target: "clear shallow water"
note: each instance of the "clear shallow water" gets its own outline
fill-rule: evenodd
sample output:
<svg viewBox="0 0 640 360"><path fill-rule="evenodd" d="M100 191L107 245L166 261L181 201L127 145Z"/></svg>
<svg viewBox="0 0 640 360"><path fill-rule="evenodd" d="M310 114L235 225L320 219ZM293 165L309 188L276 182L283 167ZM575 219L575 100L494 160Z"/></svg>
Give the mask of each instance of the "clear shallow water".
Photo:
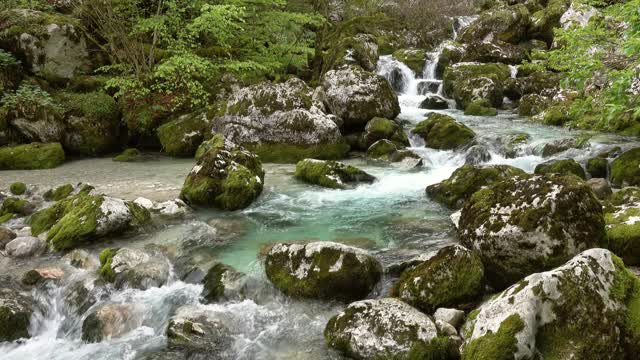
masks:
<svg viewBox="0 0 640 360"><path fill-rule="evenodd" d="M294 165L266 164L265 192L255 203L243 211L228 213L200 210L179 221L165 223L146 233L105 240L88 247L94 255L107 246L160 247L173 260L187 257L202 265L221 261L249 274L253 279L253 291L248 300L197 306L215 313L231 326L234 339L234 351L239 359L338 359L338 355L326 349L322 335L326 322L344 305L292 300L278 294L264 278L260 254L268 244L281 241L331 240L369 249L386 265L454 242L449 216L451 211L428 199L424 192L425 187L448 178L454 170L465 163L465 153L425 149L418 139L412 139L412 150L423 156L425 167L414 170L401 170L390 165L358 159L346 161L376 176L377 182L347 190L329 190L300 183L293 178ZM201 286L188 284L173 278L167 286L146 291L132 290L107 292L101 303L135 303L142 325L123 337L94 344L82 343L80 329L86 313L81 316L71 314L64 300L65 291L75 280L95 278L94 272L74 269L62 264L58 254L32 260L11 261L0 257L0 267L10 273L19 274L35 266L60 264L70 276L58 288L34 290L34 295L46 311L32 318L33 338L20 344L0 344L0 360L51 359L137 359L166 345L164 334L167 320L179 305L198 304ZM89 182L100 192L129 199L141 196L160 201L177 197L184 178L193 165L193 160L156 157L151 161L140 163L116 163L107 158L71 161L56 169L36 171L5 171L0 174L0 187L6 187L15 180L36 185L44 189L66 183ZM577 132L535 124L504 111L494 118L464 116L458 109L444 111L469 126L478 134L479 142L487 145L493 157L488 164L509 164L531 172L543 159L537 154L545 143L557 139L577 136ZM417 108L424 97L415 93L419 79L412 78L410 87L400 97L403 112L398 118L407 122L407 131L424 118L428 111ZM607 148L619 144L626 148L636 145L629 138L595 134L589 149L570 151L562 155L582 161ZM494 146L501 139L520 132L528 133L532 139L516 158L510 159L499 155ZM371 297L384 296L390 280L386 278Z"/></svg>

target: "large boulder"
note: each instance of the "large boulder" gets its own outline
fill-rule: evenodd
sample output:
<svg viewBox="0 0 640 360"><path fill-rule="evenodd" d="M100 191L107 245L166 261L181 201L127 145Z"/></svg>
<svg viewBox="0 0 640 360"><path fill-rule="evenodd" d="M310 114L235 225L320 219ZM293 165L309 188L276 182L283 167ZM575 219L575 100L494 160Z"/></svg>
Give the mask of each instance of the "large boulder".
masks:
<svg viewBox="0 0 640 360"><path fill-rule="evenodd" d="M461 62L463 63L457 63L447 68L444 73L443 82L443 91L448 96L453 97L456 87L463 82L474 78L485 77L494 78L501 82L510 78L511 74L509 67L505 64L493 63Z"/></svg>
<svg viewBox="0 0 640 360"><path fill-rule="evenodd" d="M294 244L280 243L273 246L267 255L265 262L265 269L268 279L279 289L287 295L298 298L333 299L344 301L350 301L364 298L372 291L382 276L382 267L377 261L363 250L332 242L314 242L306 244Z"/></svg>
<svg viewBox="0 0 640 360"><path fill-rule="evenodd" d="M573 159L561 159L559 160L553 160L542 163L536 166L534 173L542 175L547 174L558 174L566 176L567 175L574 175L586 181L586 175L584 170L582 166Z"/></svg>
<svg viewBox="0 0 640 360"><path fill-rule="evenodd" d="M221 114L212 121L214 132L224 135L227 140L243 146L259 155L262 161L279 162L296 162L305 158L334 159L342 158L349 151L349 146L344 142L335 118L326 114L322 109L323 105L313 100L313 90L301 80L295 78L279 84L262 83L238 90L232 94Z"/></svg>
<svg viewBox="0 0 640 360"><path fill-rule="evenodd" d="M84 243L96 241L106 236L115 235L148 223L150 219L149 211L132 202L103 195L91 195L86 192L81 192L73 196L59 201L52 205L33 214L29 220L34 237L46 232L46 240L54 250L68 250L79 246Z"/></svg>
<svg viewBox="0 0 640 360"><path fill-rule="evenodd" d="M452 245L431 253L424 262L403 272L398 282L394 285L393 294L402 300L431 315L438 307L451 307L475 301L481 296L484 289L484 269L478 254L459 245Z"/></svg>
<svg viewBox="0 0 640 360"><path fill-rule="evenodd" d="M162 145L163 150L169 155L183 157L193 157L200 145L206 138L210 136L211 126L210 121L204 113L194 113L181 116L177 119L168 122L162 125L157 129L158 137Z"/></svg>
<svg viewBox="0 0 640 360"><path fill-rule="evenodd" d="M562 17L567 11L571 3L571 0L549 0L547 5L544 9L534 12L531 17L531 25L529 31L530 35L535 38L544 41L549 45L553 44L554 36L554 30L561 26L560 21Z"/></svg>
<svg viewBox="0 0 640 360"><path fill-rule="evenodd" d="M613 161L611 164L611 182L614 187L636 186L640 185L640 148L635 148L624 153Z"/></svg>
<svg viewBox="0 0 640 360"><path fill-rule="evenodd" d="M54 168L61 165L65 160L65 154L63 148L59 143L32 143L10 147L0 147L0 170L21 170L44 169Z"/></svg>
<svg viewBox="0 0 640 360"><path fill-rule="evenodd" d="M417 124L412 133L421 137L425 142L426 147L442 150L452 150L460 148L470 144L475 139L475 133L469 128L463 124L458 122L450 116L444 114L434 113L430 113L425 120Z"/></svg>
<svg viewBox="0 0 640 360"><path fill-rule="evenodd" d="M338 69L344 65L357 65L368 71L375 71L377 66L379 55L377 41L373 35L361 33L345 37L339 40L337 44L331 46L327 54L323 59L322 74L332 70Z"/></svg>
<svg viewBox="0 0 640 360"><path fill-rule="evenodd" d="M534 116L542 112L550 106L551 102L549 98L542 96L538 94L528 94L521 97L519 103L518 114L522 116Z"/></svg>
<svg viewBox="0 0 640 360"><path fill-rule="evenodd" d="M504 288L532 273L547 270L563 263L581 251L594 247L606 247L606 238L602 206L589 187L576 177L548 176L518 176L491 185L473 194L464 204L459 223L458 233L463 245L470 249L477 250L485 266L488 282L497 289Z"/></svg>
<svg viewBox="0 0 640 360"><path fill-rule="evenodd" d="M640 265L640 188L631 187L625 188L613 194L606 200L604 209L605 213L606 230L609 243L609 249L622 258L627 265Z"/></svg>
<svg viewBox="0 0 640 360"><path fill-rule="evenodd" d="M169 321L166 332L168 347L170 350L183 352L188 354L189 358L200 359L229 359L233 358L231 352L234 341L232 337L229 329L221 320L216 317L216 313L193 305L186 305L177 309L176 313Z"/></svg>
<svg viewBox="0 0 640 360"><path fill-rule="evenodd" d="M312 184L335 189L344 189L355 184L362 183L371 183L377 179L375 177L353 166L344 164L339 162L310 159L306 159L297 163L296 168L295 177L300 180Z"/></svg>
<svg viewBox="0 0 640 360"><path fill-rule="evenodd" d="M497 40L492 42L474 42L467 45L462 61L469 62L494 63L501 63L513 65L520 64L527 56L527 51L519 46Z"/></svg>
<svg viewBox="0 0 640 360"><path fill-rule="evenodd" d="M504 64L494 63L488 63L486 64L465 62L456 64L447 69L444 74L443 87L444 93L448 96L454 98L458 107L462 109L466 109L468 105L478 100L485 100L493 107L499 108L502 104L504 96L504 88L503 83L510 78L510 71L508 66Z"/></svg>
<svg viewBox="0 0 640 360"><path fill-rule="evenodd" d="M489 300L471 313L463 329L465 343L462 349L462 359L515 359L554 358L584 360L591 359L619 359L632 358L637 355L639 328L636 320L640 314L640 284L638 278L627 270L619 259L606 249L590 249L578 255L562 266L546 272L532 274Z"/></svg>
<svg viewBox="0 0 640 360"><path fill-rule="evenodd" d="M17 340L21 338L30 338L29 330L31 317L33 312L33 300L16 289L9 287L5 287L5 283L0 289L0 342L9 342Z"/></svg>
<svg viewBox="0 0 640 360"><path fill-rule="evenodd" d="M528 30L531 22L531 16L527 8L524 4L516 4L518 5L497 7L491 10L483 12L474 22L465 29L459 37L459 40L464 43L476 43L497 40L513 44L517 44L526 39Z"/></svg>
<svg viewBox="0 0 640 360"><path fill-rule="evenodd" d="M323 78L321 84L324 91L324 102L330 113L343 119L345 128L351 130L362 130L371 119L378 117L393 119L401 112L397 96L388 81L381 76L367 72L359 68L351 66L328 72Z"/></svg>
<svg viewBox="0 0 640 360"><path fill-rule="evenodd" d="M398 146L403 147L410 146L409 141L402 127L394 121L382 118L376 117L369 121L365 127L362 137L362 145L366 148L368 148L376 142L383 139L389 140L397 144Z"/></svg>
<svg viewBox="0 0 640 360"><path fill-rule="evenodd" d="M170 265L166 259L159 255L136 249L125 248L119 249L113 249L109 248L104 250L100 254L100 267L98 272L104 280L114 283L117 288L123 288L127 287L144 290L155 287L161 287L167 282L170 274Z"/></svg>
<svg viewBox="0 0 640 360"><path fill-rule="evenodd" d="M100 306L91 312L84 320L82 326L82 340L88 342L93 343L118 338L135 329L142 325L143 318L140 309L137 309L135 305L131 304L109 304Z"/></svg>
<svg viewBox="0 0 640 360"><path fill-rule="evenodd" d="M401 49L393 52L393 58L403 63L409 67L416 75L422 75L423 70L425 66L427 55L426 51L422 49Z"/></svg>
<svg viewBox="0 0 640 360"><path fill-rule="evenodd" d="M329 346L354 359L448 359L448 347L449 339L445 336L440 336L435 323L430 317L398 299L388 298L359 301L351 304L342 312L330 319L324 331L326 341Z"/></svg>
<svg viewBox="0 0 640 360"><path fill-rule="evenodd" d="M507 165L501 165L479 166L465 165L454 171L450 178L440 183L428 186L426 189L427 194L433 199L451 208L456 209L461 208L465 200L483 187L518 176L525 176L526 172L518 168Z"/></svg>
<svg viewBox="0 0 640 360"><path fill-rule="evenodd" d="M264 171L258 156L231 143L226 142L224 147L211 150L204 154L193 168L185 180L180 196L188 205L197 206L213 207L225 210L235 210L248 207L262 192L264 181Z"/></svg>

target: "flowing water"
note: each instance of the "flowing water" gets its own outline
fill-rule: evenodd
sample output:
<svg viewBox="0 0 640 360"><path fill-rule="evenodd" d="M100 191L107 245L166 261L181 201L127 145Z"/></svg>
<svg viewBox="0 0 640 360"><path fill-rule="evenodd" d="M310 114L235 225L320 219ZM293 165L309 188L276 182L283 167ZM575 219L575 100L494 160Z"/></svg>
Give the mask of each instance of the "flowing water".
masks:
<svg viewBox="0 0 640 360"><path fill-rule="evenodd" d="M43 310L33 317L31 327L32 338L18 343L0 344L0 360L47 359L89 359L94 360L137 359L166 346L165 330L168 319L179 305L194 304L219 314L231 328L235 339L234 348L237 359L339 359L324 345L323 330L329 318L345 305L287 299L272 288L265 279L259 255L267 244L280 241L331 240L369 249L386 265L454 242L453 229L449 219L451 211L430 200L424 193L425 187L448 178L454 170L465 163L465 152L441 151L424 148L419 139L412 138L412 150L424 158L424 168L404 170L388 165L356 159L346 161L376 176L379 181L349 190L329 190L299 183L293 177L294 165L266 164L265 192L250 208L236 212L199 211L180 221L168 222L147 233L107 240L88 249L95 255L106 246L148 247L158 245L174 256L186 255L197 257L204 261L221 261L249 274L253 280L253 291L249 299L209 305L198 305L202 286L185 283L174 276L167 286L145 290L105 291L99 303L132 303L139 307L143 325L123 337L94 344L83 343L81 339L82 322L87 313L79 316L70 311L64 297L73 282L95 279L94 272L65 267L70 277L57 287L35 289L34 295ZM158 156L147 162L130 164L113 162L109 159L92 159L72 161L56 169L36 171L6 171L0 175L0 188L18 180L46 188L65 183L85 182L95 186L97 191L129 199L141 196L160 201L176 198L183 180L193 164L193 160L177 160ZM531 172L543 159L539 154L542 146L551 140L577 136L576 132L532 123L509 112L502 112L496 117L470 117L453 108L443 111L472 128L492 155L487 164L509 164ZM432 70L435 54L430 54L425 71L417 76L407 67L389 57L381 57L378 72L389 79L400 74L399 98L402 110L399 119L405 123L407 132L429 112L418 107L424 96L418 90L420 82L439 81ZM618 145L627 148L633 145L628 138L595 133L589 149L570 151L562 155L582 161L605 149ZM513 158L505 158L498 150L502 140L515 133L528 133L532 140ZM9 271L18 274L39 265L64 264L57 255L31 260L13 261ZM388 277L370 297L384 296L390 283ZM0 268L9 269L8 260L0 258Z"/></svg>

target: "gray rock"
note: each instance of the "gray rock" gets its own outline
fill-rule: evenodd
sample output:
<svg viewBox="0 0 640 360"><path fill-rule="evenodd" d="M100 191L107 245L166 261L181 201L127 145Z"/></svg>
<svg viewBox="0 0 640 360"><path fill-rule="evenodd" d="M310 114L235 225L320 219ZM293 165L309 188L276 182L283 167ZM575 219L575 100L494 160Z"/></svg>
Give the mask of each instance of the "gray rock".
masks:
<svg viewBox="0 0 640 360"><path fill-rule="evenodd" d="M170 320L167 328L168 348L174 351L185 351L193 356L206 355L210 358L215 359L223 359L230 358L230 353L233 342L229 329L216 317L215 313L199 307L188 305L179 308L176 313Z"/></svg>
<svg viewBox="0 0 640 360"><path fill-rule="evenodd" d="M17 237L16 233L12 231L9 229L2 227L0 227L0 250L3 250L7 244Z"/></svg>
<svg viewBox="0 0 640 360"><path fill-rule="evenodd" d="M559 139L561 140L556 140L548 143L544 145L542 152L542 157L549 157L565 151L574 148L581 148L576 139Z"/></svg>
<svg viewBox="0 0 640 360"><path fill-rule="evenodd" d="M110 304L101 306L91 313L84 321L82 325L82 339L87 342L99 342L120 337L142 325L143 321L140 311L134 304Z"/></svg>
<svg viewBox="0 0 640 360"><path fill-rule="evenodd" d="M422 109L448 109L449 107L447 100L442 97L438 95L429 94L423 101L422 101L419 107Z"/></svg>
<svg viewBox="0 0 640 360"><path fill-rule="evenodd" d="M46 245L45 241L39 238L35 237L17 237L5 246L5 251L9 256L18 258L35 256L44 253L46 249Z"/></svg>
<svg viewBox="0 0 640 360"><path fill-rule="evenodd" d="M435 320L435 323L437 327L439 332L441 335L452 336L457 336L458 332L455 327L454 327L450 324L444 321L440 320Z"/></svg>
<svg viewBox="0 0 640 360"><path fill-rule="evenodd" d="M474 145L468 149L465 158L465 165L478 165L490 161L492 157L489 151L486 146L482 145Z"/></svg>
<svg viewBox="0 0 640 360"><path fill-rule="evenodd" d="M441 320L451 325L455 328L459 328L463 321L464 321L465 315L464 311L456 309L444 308L438 308L433 315L435 320Z"/></svg>
<svg viewBox="0 0 640 360"><path fill-rule="evenodd" d="M167 281L170 273L170 265L166 259L158 255L154 255L137 249L124 248L117 251L117 253L113 256L110 267L115 275L115 284L117 288L129 287L143 290L164 285Z"/></svg>
<svg viewBox="0 0 640 360"><path fill-rule="evenodd" d="M30 319L33 312L33 303L31 299L17 290L8 287L4 287L0 289L0 342L13 341L22 338L26 338L30 337L29 330ZM7 284L2 285L6 286Z"/></svg>
<svg viewBox="0 0 640 360"><path fill-rule="evenodd" d="M65 255L63 259L68 262L72 266L81 269L88 270L97 268L99 264L98 260L85 250L77 249L72 251Z"/></svg>
<svg viewBox="0 0 640 360"><path fill-rule="evenodd" d="M606 179L600 178L591 178L586 183L593 191L599 199L605 199L613 193L611 187Z"/></svg>

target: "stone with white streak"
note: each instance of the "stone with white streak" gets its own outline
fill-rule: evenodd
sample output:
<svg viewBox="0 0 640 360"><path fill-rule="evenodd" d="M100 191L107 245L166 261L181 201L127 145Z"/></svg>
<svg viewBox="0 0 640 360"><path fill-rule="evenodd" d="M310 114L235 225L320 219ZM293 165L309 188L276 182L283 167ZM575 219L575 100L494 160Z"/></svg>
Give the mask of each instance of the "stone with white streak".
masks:
<svg viewBox="0 0 640 360"><path fill-rule="evenodd" d="M606 230L609 241L609 249L622 258L627 265L640 265L640 189L636 187L627 187L613 194L610 198L606 200L604 209L605 213Z"/></svg>
<svg viewBox="0 0 640 360"><path fill-rule="evenodd" d="M451 325L455 328L458 328L462 323L464 321L465 315L464 311L456 309L444 308L438 308L435 312L433 316L435 320L441 320Z"/></svg>
<svg viewBox="0 0 640 360"><path fill-rule="evenodd" d="M297 298L332 299L347 301L362 299L370 293L381 278L382 268L379 262L363 250L333 242L313 242L308 244L292 243L278 243L273 246L266 257L265 270L268 278L276 287L289 296Z"/></svg>
<svg viewBox="0 0 640 360"><path fill-rule="evenodd" d="M165 258L159 255L136 249L123 248L116 251L109 261L102 265L101 272L104 273L114 274L108 280L114 281L117 288L123 288L127 287L144 290L154 287L159 287L165 284L168 280L170 273L170 264Z"/></svg>

